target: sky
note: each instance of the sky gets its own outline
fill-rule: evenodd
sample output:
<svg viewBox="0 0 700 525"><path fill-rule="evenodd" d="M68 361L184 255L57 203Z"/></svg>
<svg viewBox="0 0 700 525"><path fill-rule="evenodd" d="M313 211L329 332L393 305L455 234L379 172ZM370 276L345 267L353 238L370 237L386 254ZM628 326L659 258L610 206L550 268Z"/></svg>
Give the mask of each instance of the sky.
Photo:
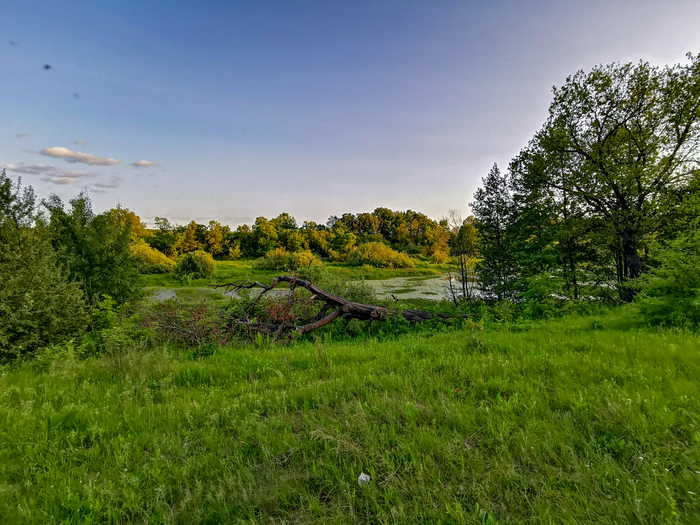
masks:
<svg viewBox="0 0 700 525"><path fill-rule="evenodd" d="M685 63L687 52L700 53L700 2L680 0L502 1L264 1L43 1L4 2L0 13L0 69L0 167L44 197L54 193L66 201L86 189L98 213L119 204L136 212L150 226L156 216L181 224L214 220L233 226L288 212L298 220L324 223L331 214L370 212L377 207L419 211L437 220L453 208L467 215L474 191L495 162L503 170L546 120L553 86L562 86L567 76L603 63L647 61L655 65Z"/></svg>

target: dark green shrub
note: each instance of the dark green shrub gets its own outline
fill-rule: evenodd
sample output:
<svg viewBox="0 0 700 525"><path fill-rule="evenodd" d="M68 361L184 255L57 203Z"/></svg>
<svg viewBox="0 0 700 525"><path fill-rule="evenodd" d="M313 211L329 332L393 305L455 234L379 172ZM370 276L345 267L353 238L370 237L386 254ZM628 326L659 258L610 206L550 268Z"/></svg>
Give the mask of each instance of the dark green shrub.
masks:
<svg viewBox="0 0 700 525"><path fill-rule="evenodd" d="M656 325L696 327L700 326L700 230L697 223L691 229L664 247L658 247L653 251L659 265L651 270L641 281L641 292L636 299L636 304L641 317L650 324Z"/></svg>
<svg viewBox="0 0 700 525"><path fill-rule="evenodd" d="M186 253L179 257L176 263L174 271L175 275L181 279L185 279L190 278L195 279L208 277L214 274L216 269L216 264L212 256L208 253L201 250Z"/></svg>
<svg viewBox="0 0 700 525"><path fill-rule="evenodd" d="M0 170L0 360L6 360L33 353L47 346L64 342L81 334L87 325L88 317L84 296L78 283L70 283L67 274L57 265L56 254L51 246L49 233L36 209L36 198L31 187L22 191L19 184L14 183Z"/></svg>

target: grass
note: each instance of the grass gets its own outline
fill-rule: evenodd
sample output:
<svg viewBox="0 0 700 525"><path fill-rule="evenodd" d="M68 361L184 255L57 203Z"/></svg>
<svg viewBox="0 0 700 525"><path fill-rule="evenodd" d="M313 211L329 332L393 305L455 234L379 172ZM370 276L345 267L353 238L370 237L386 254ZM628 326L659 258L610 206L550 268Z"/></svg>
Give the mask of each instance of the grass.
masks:
<svg viewBox="0 0 700 525"><path fill-rule="evenodd" d="M637 328L617 311L603 317L572 317L530 325L525 331L495 326L481 330L461 329L433 335L409 334L390 340L318 341L278 347L221 348L208 357L193 360L191 351L163 348L142 354L131 353L80 361L69 351L51 353L34 362L0 368L0 512L4 523L692 523L700 523L700 434L699 407L700 339L693 334ZM361 488L356 481L362 471L373 479Z"/></svg>

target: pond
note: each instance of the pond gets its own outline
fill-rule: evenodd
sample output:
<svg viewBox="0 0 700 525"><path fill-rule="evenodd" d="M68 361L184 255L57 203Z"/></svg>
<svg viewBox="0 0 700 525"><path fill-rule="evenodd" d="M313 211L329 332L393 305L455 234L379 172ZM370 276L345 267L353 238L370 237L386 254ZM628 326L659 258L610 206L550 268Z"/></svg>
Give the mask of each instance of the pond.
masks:
<svg viewBox="0 0 700 525"><path fill-rule="evenodd" d="M447 297L446 288L449 282L448 273L436 276L414 277L396 277L380 280L365 280L364 283L373 288L379 298L390 298L392 295L398 299L424 299L439 300ZM157 301L163 301L173 298L184 300L200 300L208 297L212 299L220 297L224 292L224 288L215 290L205 287L185 287L181 288L159 288L151 290L150 299ZM284 290L270 292L271 294L280 293L285 293Z"/></svg>

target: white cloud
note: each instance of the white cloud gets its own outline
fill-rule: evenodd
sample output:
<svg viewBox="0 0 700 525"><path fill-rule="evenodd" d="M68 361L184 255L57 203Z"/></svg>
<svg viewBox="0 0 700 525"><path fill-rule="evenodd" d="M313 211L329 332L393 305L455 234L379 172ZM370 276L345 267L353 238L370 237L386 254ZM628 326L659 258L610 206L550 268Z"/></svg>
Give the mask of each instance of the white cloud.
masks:
<svg viewBox="0 0 700 525"><path fill-rule="evenodd" d="M87 144L87 140L81 139L79 139L75 141L75 144L80 145L82 145Z"/></svg>
<svg viewBox="0 0 700 525"><path fill-rule="evenodd" d="M34 175L41 175L45 176L42 180L60 185L75 184L79 179L87 177L96 177L95 173L84 173L76 171L67 171L61 170L56 167L51 165L35 164L8 164L4 167L9 171L16 173Z"/></svg>
<svg viewBox="0 0 700 525"><path fill-rule="evenodd" d="M6 164L5 167L7 170L18 173L37 175L45 174L50 173L55 173L59 171L56 167L48 165L36 164L32 165L18 164L20 165L10 164Z"/></svg>
<svg viewBox="0 0 700 525"><path fill-rule="evenodd" d="M53 147L42 150L40 153L45 156L61 158L70 163L83 163L93 165L111 166L122 162L123 161L111 158L97 157L90 154L79 152L75 152L63 147Z"/></svg>
<svg viewBox="0 0 700 525"><path fill-rule="evenodd" d="M78 182L78 178L66 176L59 176L55 177L52 177L47 180L58 185L69 185L74 184Z"/></svg>
<svg viewBox="0 0 700 525"><path fill-rule="evenodd" d="M140 160L131 164L131 166L138 167L149 167L158 166L158 164L144 160Z"/></svg>

